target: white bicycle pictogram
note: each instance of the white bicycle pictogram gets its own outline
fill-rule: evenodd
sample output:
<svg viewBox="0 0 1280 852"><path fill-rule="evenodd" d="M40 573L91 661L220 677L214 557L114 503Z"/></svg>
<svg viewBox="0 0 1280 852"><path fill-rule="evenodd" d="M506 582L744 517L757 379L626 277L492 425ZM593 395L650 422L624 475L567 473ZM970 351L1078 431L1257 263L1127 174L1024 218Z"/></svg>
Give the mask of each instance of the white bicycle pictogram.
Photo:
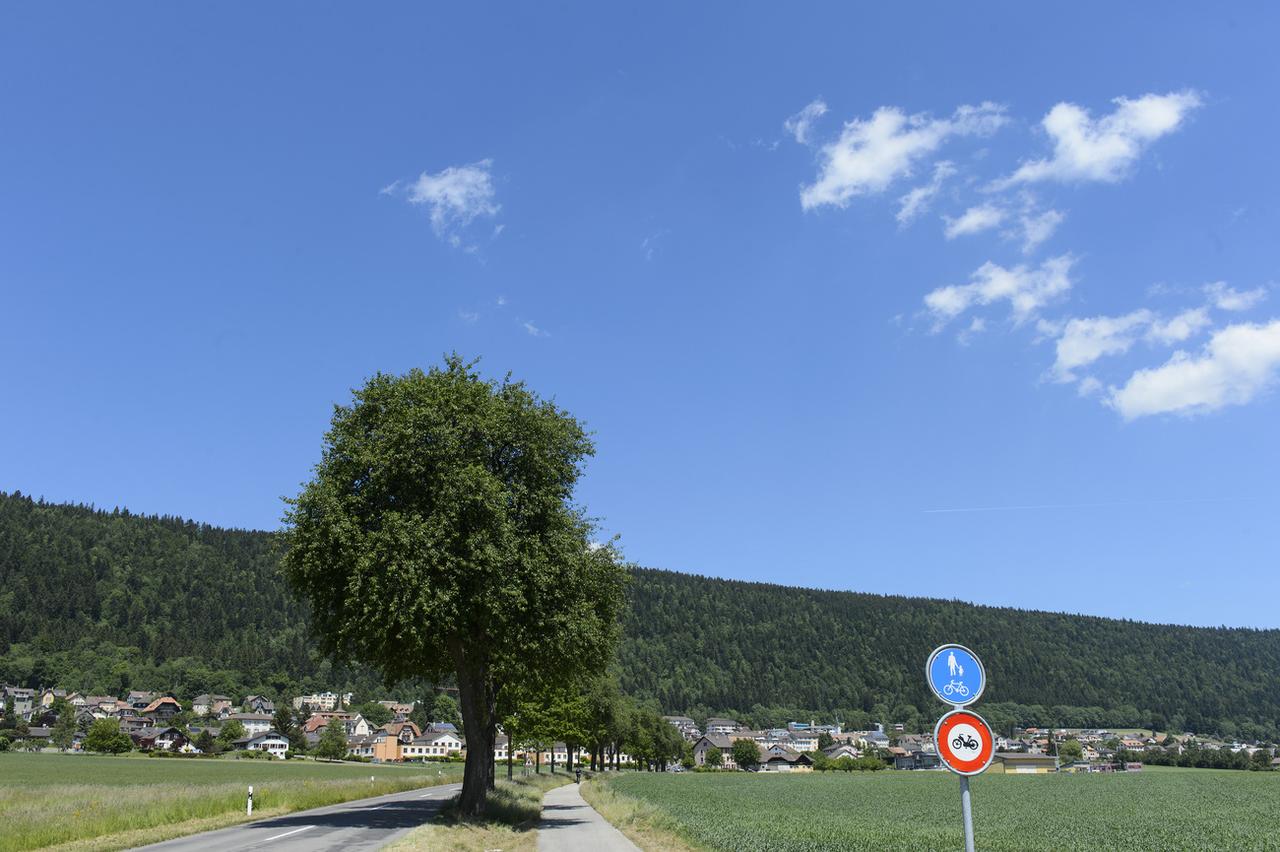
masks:
<svg viewBox="0 0 1280 852"><path fill-rule="evenodd" d="M963 697L967 697L970 692L969 688L962 682L954 680L943 686L942 691L945 695L950 696L954 694Z"/></svg>

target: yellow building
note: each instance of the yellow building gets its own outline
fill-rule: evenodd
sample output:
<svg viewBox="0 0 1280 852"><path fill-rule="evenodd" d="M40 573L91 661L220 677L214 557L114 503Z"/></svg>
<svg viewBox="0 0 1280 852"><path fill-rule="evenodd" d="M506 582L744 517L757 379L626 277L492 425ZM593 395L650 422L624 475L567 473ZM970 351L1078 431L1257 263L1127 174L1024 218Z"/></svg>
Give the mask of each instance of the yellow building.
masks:
<svg viewBox="0 0 1280 852"><path fill-rule="evenodd" d="M1057 767L1057 761L1053 755L1010 752L996 753L988 772L1008 774L1044 774L1056 771Z"/></svg>

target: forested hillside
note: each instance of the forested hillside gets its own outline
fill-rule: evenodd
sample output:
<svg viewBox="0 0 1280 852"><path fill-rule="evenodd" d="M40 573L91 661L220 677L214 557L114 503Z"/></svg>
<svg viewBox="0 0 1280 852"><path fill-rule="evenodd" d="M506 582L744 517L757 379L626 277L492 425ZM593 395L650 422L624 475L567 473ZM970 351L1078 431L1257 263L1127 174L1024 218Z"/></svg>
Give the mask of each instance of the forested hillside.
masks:
<svg viewBox="0 0 1280 852"><path fill-rule="evenodd" d="M888 719L931 728L941 706L928 692L923 675L924 662L931 649L947 641L965 644L977 651L988 671L989 686L979 706L998 728L1013 723L1066 726L1149 727L1274 738L1280 727L1280 630L1208 629L982 606L952 601L801 589L642 569L635 572L620 662L624 690L658 699L665 707L736 712L753 720L802 717L818 707L856 725Z"/></svg>
<svg viewBox="0 0 1280 852"><path fill-rule="evenodd" d="M813 716L862 726L873 721L902 721L910 727L931 726L940 706L924 692L923 661L931 647L946 640L975 647L988 667L991 685L980 706L993 723L1141 726L1276 738L1280 723L1280 631L1193 628L978 606L958 602L800 589L641 569L635 570L618 669L624 689L637 697L657 699L665 711L733 713L757 725ZM128 687L172 690L184 698L202 692L290 694L317 689L376 690L379 681L368 671L336 669L316 654L307 638L306 613L287 593L276 569L278 556L270 533L223 530L187 521L49 504L0 493L0 681L120 693Z"/></svg>

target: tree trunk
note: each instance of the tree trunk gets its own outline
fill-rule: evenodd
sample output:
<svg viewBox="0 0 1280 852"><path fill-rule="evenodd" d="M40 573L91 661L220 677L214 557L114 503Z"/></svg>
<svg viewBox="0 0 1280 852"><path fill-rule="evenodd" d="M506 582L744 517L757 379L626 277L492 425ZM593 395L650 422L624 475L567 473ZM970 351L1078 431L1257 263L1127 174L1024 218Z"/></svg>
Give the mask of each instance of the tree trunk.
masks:
<svg viewBox="0 0 1280 852"><path fill-rule="evenodd" d="M496 733L496 698L487 666L468 659L459 641L455 640L450 643L457 669L461 712L464 723L464 733L467 749L462 790L458 807L461 818L477 818L483 815L486 795L492 783L494 744Z"/></svg>
<svg viewBox="0 0 1280 852"><path fill-rule="evenodd" d="M513 742L508 734L507 763L507 772L508 780L512 780L513 776Z"/></svg>

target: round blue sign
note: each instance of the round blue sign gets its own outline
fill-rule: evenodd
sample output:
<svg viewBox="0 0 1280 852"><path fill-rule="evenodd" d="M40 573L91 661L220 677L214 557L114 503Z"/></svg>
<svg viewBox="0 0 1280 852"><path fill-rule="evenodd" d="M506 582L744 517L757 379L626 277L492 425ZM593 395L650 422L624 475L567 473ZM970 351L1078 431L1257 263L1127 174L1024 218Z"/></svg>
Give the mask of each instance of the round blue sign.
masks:
<svg viewBox="0 0 1280 852"><path fill-rule="evenodd" d="M926 679L932 690L942 702L958 707L968 705L978 700L986 685L985 671L981 662L973 652L961 645L947 644L939 647L932 652L926 665Z"/></svg>

